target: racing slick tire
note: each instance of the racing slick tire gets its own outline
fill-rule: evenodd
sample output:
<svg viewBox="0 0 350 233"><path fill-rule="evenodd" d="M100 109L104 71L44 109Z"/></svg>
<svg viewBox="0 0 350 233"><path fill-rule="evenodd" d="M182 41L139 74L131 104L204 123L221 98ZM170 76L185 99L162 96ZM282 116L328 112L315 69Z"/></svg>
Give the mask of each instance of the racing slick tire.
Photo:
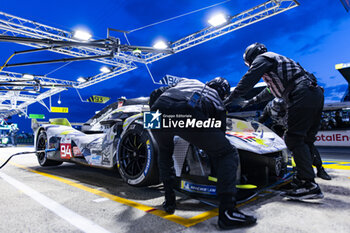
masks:
<svg viewBox="0 0 350 233"><path fill-rule="evenodd" d="M39 164L44 167L47 166L57 166L62 164L64 162L51 160L47 158L47 153L45 152L38 152L36 153ZM38 151L47 149L48 145L46 132L43 130L41 130L37 139L36 146L36 150Z"/></svg>
<svg viewBox="0 0 350 233"><path fill-rule="evenodd" d="M134 123L122 134L117 147L116 154L117 168L121 176L126 183L132 186L140 187L145 186L153 185L159 183L159 179L157 161L157 152L156 143L152 135L149 130L144 129L141 124Z"/></svg>

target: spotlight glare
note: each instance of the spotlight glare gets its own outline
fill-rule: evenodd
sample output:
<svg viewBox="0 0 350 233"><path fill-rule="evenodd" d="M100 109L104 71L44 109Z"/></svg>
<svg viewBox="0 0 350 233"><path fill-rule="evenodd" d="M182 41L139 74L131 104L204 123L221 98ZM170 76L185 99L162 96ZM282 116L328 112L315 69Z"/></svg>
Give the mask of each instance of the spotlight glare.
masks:
<svg viewBox="0 0 350 233"><path fill-rule="evenodd" d="M100 68L100 72L104 73L108 73L111 72L111 69L105 66L104 66Z"/></svg>
<svg viewBox="0 0 350 233"><path fill-rule="evenodd" d="M87 81L85 78L81 77L80 77L76 80L80 83L82 83Z"/></svg>
<svg viewBox="0 0 350 233"><path fill-rule="evenodd" d="M25 78L32 79L35 77L33 75L29 74L23 74L24 75L21 77Z"/></svg>
<svg viewBox="0 0 350 233"><path fill-rule="evenodd" d="M92 36L91 34L85 31L80 30L76 30L75 32L74 30L73 36L74 38L84 41L88 41Z"/></svg>
<svg viewBox="0 0 350 233"><path fill-rule="evenodd" d="M227 19L225 15L221 13L216 15L215 15L211 18L208 20L208 23L214 27L221 25L227 22Z"/></svg>
<svg viewBox="0 0 350 233"><path fill-rule="evenodd" d="M164 41L160 40L158 41L152 46L156 49L164 49L168 48L168 46Z"/></svg>

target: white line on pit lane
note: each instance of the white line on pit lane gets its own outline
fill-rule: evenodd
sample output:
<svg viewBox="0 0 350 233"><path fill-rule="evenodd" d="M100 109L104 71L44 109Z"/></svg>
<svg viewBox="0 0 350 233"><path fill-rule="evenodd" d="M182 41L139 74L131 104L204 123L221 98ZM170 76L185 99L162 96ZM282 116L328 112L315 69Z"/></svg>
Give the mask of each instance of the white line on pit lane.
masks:
<svg viewBox="0 0 350 233"><path fill-rule="evenodd" d="M100 198L93 200L93 202L99 203L102 202L107 201L110 199L106 198Z"/></svg>
<svg viewBox="0 0 350 233"><path fill-rule="evenodd" d="M17 180L1 172L0 173L0 177L11 185L13 186L46 208L84 232L90 233L108 233L110 232L90 220L85 218L69 209L49 198Z"/></svg>

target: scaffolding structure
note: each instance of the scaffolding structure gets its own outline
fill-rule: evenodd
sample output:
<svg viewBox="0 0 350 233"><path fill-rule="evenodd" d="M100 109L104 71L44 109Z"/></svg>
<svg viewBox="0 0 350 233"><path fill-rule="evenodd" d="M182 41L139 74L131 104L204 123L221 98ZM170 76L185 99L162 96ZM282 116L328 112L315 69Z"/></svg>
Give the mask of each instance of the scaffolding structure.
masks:
<svg viewBox="0 0 350 233"><path fill-rule="evenodd" d="M34 76L34 78L29 80L25 80L22 74L4 71L0 71L0 117L4 118L21 112L26 114L26 110L29 105L36 102L44 104L42 100L69 88L74 88L78 89L85 88L108 79L115 77L138 68L137 63L148 64L216 38L291 9L300 4L295 0L271 0L229 18L228 23L216 27L210 26L190 35L184 37L170 44L167 50L158 50L140 46L121 45L118 38L109 37L103 40L97 40L86 43L84 43L74 38L71 32L66 31L12 15L0 11L0 41L10 41L35 48L30 50L19 52L16 54L31 52L36 52L45 50L65 55L70 57L59 61L64 62L76 60L89 60L101 63L111 67L111 71L106 73L100 73L87 79L85 82L77 82L50 78L42 76ZM6 67L36 64L32 62L18 64L7 64ZM22 93L27 92L29 88L33 88L31 95ZM41 94L38 90L47 90ZM135 49L138 49L138 53L134 53ZM37 64L42 64L42 62L37 62Z"/></svg>

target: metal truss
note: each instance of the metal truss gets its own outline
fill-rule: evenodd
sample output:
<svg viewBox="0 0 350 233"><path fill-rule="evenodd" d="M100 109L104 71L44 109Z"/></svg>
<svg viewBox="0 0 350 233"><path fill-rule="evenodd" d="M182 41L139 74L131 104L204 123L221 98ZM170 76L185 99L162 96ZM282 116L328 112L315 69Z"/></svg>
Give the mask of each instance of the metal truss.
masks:
<svg viewBox="0 0 350 233"><path fill-rule="evenodd" d="M73 33L59 29L42 24L29 20L15 16L2 12L0 12L0 35L4 35L16 37L20 36L30 38L43 39L47 39L64 41L77 42L82 42L71 37ZM47 50L58 53L75 57L85 57L90 56L109 55L111 51L101 48L95 48L80 46L75 47L52 47ZM111 59L102 58L100 59L92 59L94 61L113 66L134 66L130 61L114 57ZM31 43L30 46L37 48L45 48L48 47L41 44L35 43Z"/></svg>
<svg viewBox="0 0 350 233"><path fill-rule="evenodd" d="M65 88L54 88L41 94L37 95L26 95L16 92L12 94L10 90L7 94L0 93L0 102L2 102L0 105L0 118L6 118L10 116L22 113L27 116L27 107L32 104L38 102L45 106L48 110L49 110L44 103L43 100L54 95L63 91L67 89ZM10 100L10 103L5 103Z"/></svg>
<svg viewBox="0 0 350 233"><path fill-rule="evenodd" d="M172 43L171 47L175 54L177 53L195 46L216 38L239 29L268 18L286 11L298 6L300 4L295 0L272 0L264 3L255 7L238 14L230 18L229 23L220 27L208 27L200 31L180 39ZM153 62L163 58L169 56L169 54L155 54L149 53L141 57L148 63Z"/></svg>
<svg viewBox="0 0 350 233"><path fill-rule="evenodd" d="M111 72L98 74L87 79L86 82L79 82L49 78L42 76L35 76L35 80L24 80L22 74L4 71L0 72L0 117L8 116L16 114L20 112L25 112L28 105L37 102L42 103L42 100L60 92L68 88L84 88L133 70L137 68L136 63L148 64L203 43L231 32L273 16L298 6L300 4L295 0L271 0L229 18L229 22L224 25L216 27L209 27L182 38L170 44L171 53L165 53L161 51L153 51L142 47L123 45L118 44L119 39L111 37L104 40L93 41L94 46L85 45L73 37L72 33L36 22L15 16L0 11L0 37L7 38L21 38L17 43L22 44L39 49L50 51L76 58L86 59L105 64L112 68ZM28 91L28 87L35 87L38 86L49 89L41 94L25 95L20 92ZM50 45L51 41L62 42L67 42L66 46L64 43ZM140 53L133 53L132 48L140 48ZM37 39L44 40L47 44L39 43ZM22 38L28 38L28 42L24 43Z"/></svg>
<svg viewBox="0 0 350 233"><path fill-rule="evenodd" d="M53 95L65 90L69 87L72 87L78 85L78 82L50 78L43 76L35 76L32 78L24 78L22 74L12 72L0 71L0 88L2 88L0 92L0 118L5 118L12 115L23 113L26 115L26 111L28 106L36 102L43 104L41 101ZM38 87L36 92L33 87ZM45 92L40 93L40 89ZM22 94L27 93L29 94Z"/></svg>
<svg viewBox="0 0 350 233"><path fill-rule="evenodd" d="M47 85L52 87L53 88L58 85L64 85L72 87L72 86L76 86L79 84L78 82L66 80L51 78L44 76L34 76L33 79L23 78L23 74L14 72L2 71L0 71L0 86L2 84L1 83L10 82L21 82L31 84L36 82L32 80L37 80L39 81L41 85Z"/></svg>

